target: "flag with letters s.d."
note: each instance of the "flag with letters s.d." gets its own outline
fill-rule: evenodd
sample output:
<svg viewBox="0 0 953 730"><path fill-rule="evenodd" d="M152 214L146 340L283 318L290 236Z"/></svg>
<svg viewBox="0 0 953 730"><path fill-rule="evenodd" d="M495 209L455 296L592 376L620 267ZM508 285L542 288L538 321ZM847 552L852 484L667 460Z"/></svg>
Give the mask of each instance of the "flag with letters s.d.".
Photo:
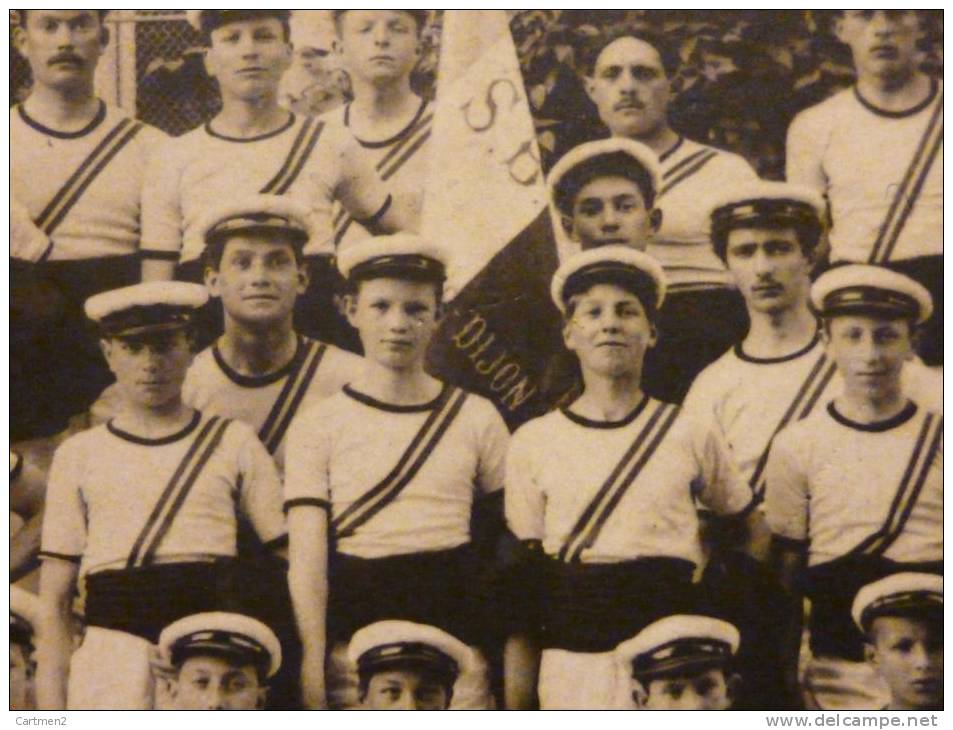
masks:
<svg viewBox="0 0 953 730"><path fill-rule="evenodd" d="M559 315L549 299L549 283L558 263L534 127L506 13L502 10L468 11L449 10L444 13L429 172L423 206L422 233L448 253L447 312L428 354L428 367L433 374L493 400L511 428L544 411L547 405L540 381L551 355L561 346Z"/></svg>

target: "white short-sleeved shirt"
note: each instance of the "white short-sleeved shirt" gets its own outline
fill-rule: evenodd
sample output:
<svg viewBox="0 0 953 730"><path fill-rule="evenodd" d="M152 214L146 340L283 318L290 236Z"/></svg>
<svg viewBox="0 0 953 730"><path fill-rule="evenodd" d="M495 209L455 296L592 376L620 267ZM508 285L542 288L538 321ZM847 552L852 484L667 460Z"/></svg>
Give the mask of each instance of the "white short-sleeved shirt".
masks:
<svg viewBox="0 0 953 730"><path fill-rule="evenodd" d="M943 558L942 440L932 460L925 458L936 431L925 431L926 426L942 424L942 416L911 403L900 415L879 424L856 424L839 413L831 402L816 410L809 417L782 430L773 442L767 468L766 519L775 536L808 543L808 566L819 566L847 553L876 532L889 520L910 507L910 516L898 538L882 553L886 558L901 562L937 561ZM909 478L904 478L915 450L922 441L920 456ZM904 483L904 499L893 502ZM914 488L922 476L919 491Z"/></svg>
<svg viewBox="0 0 953 730"><path fill-rule="evenodd" d="M279 471L283 473L286 433L294 417L337 391L353 378L362 361L360 357L335 347L299 336L297 350L288 365L273 373L259 377L242 375L229 367L215 344L199 353L188 370L183 388L183 401L205 413L240 420L253 428L274 458Z"/></svg>
<svg viewBox="0 0 953 730"><path fill-rule="evenodd" d="M424 182L427 176L429 161L429 147L427 143L431 135L434 112L433 103L422 101L418 111L404 129L388 139L379 141L367 141L356 136L350 128L350 104L336 108L321 117L336 134L348 134L357 144L356 154L363 156L365 165L375 168L379 174L386 190L391 196L391 206L395 209L400 209L400 219L410 223L420 220L424 196ZM340 248L361 240L372 234L351 218L339 203L335 203L333 214L335 246Z"/></svg>
<svg viewBox="0 0 953 730"><path fill-rule="evenodd" d="M238 139L219 135L208 123L168 142L150 165L144 193L142 247L146 257L177 258L184 263L200 257L204 245L195 227L204 212L224 199L264 192L290 195L311 210L315 232L306 249L307 254L331 253L331 205L345 179L341 154L345 147L344 140L322 121L291 114L287 125L256 138Z"/></svg>
<svg viewBox="0 0 953 730"><path fill-rule="evenodd" d="M49 260L74 260L136 253L139 248L141 195L148 159L166 139L163 133L128 116L122 110L100 102L100 111L86 128L73 133L63 133L46 127L30 117L21 104L10 109L10 194L41 229L59 219L52 231L53 246L49 254ZM82 175L67 183L81 169ZM102 164L98 174L89 175Z"/></svg>
<svg viewBox="0 0 953 730"><path fill-rule="evenodd" d="M705 431L679 413L633 482L623 494L614 511L609 515L592 545L580 553L582 563L610 563L658 556L678 558L700 564L702 555L695 498L720 515L738 514L751 504L751 492L739 476L717 431ZM525 424L514 435L507 461L505 502L507 523L520 540L540 540L547 555L557 556L585 510L644 428L663 409L658 424L677 408L648 398L624 420L612 423L589 421L567 410L554 411Z"/></svg>
<svg viewBox="0 0 953 730"><path fill-rule="evenodd" d="M930 97L922 104L906 113L899 114L882 111L862 99L855 87L840 92L799 114L790 125L787 142L787 178L790 182L809 185L828 197L833 225L829 233L832 261L867 262L879 232L938 104L942 104L942 85L937 82ZM943 180L941 142L936 159L923 181L922 188L896 242L891 260L941 254L942 248ZM937 123L942 127L942 114Z"/></svg>
<svg viewBox="0 0 953 730"><path fill-rule="evenodd" d="M464 544L470 540L470 519L474 498L501 490L508 434L503 420L488 400L469 393L461 408L419 470L394 499L350 535L336 538L339 552L366 558L450 549ZM444 394L431 403L414 406L393 406L346 387L296 418L289 431L285 461L285 504L301 501L328 506L332 523L393 470Z"/></svg>
<svg viewBox="0 0 953 730"><path fill-rule="evenodd" d="M711 246L708 211L717 195L726 188L757 179L756 173L742 156L680 137L678 144L660 156L661 179L655 205L662 211L661 226L646 250L663 264L671 291L712 287L724 287L733 285L724 265Z"/></svg>
<svg viewBox="0 0 953 730"><path fill-rule="evenodd" d="M142 439L117 428L111 422L74 435L57 448L50 472L40 554L80 562L81 574L124 567L142 530L150 524L149 536L168 513L163 511L156 521L150 516L180 463L211 419L197 412L191 424L177 434L157 440ZM237 513L246 515L264 543L272 542L286 535L278 474L270 457L248 425L231 421L198 474L154 555L159 560L180 562L236 555Z"/></svg>
<svg viewBox="0 0 953 730"><path fill-rule="evenodd" d="M825 353L825 349L818 333L808 346L786 356L774 358L756 358L745 353L741 344L735 346L699 374L686 397L683 409L701 421L712 420L722 432L743 478L750 483L757 467L786 414L792 412L786 423L797 421L823 406L843 391L843 380ZM915 360L906 364L903 371L904 390L913 400L942 412L942 376ZM764 477L763 464L758 475Z"/></svg>

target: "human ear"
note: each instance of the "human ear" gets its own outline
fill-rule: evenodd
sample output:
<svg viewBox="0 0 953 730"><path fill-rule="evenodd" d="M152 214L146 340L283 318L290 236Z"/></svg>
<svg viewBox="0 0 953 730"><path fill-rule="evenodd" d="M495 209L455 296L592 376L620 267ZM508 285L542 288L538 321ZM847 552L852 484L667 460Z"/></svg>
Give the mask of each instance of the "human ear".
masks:
<svg viewBox="0 0 953 730"><path fill-rule="evenodd" d="M658 208L653 208L649 214L649 219L653 232L657 233L660 228L662 221L662 211Z"/></svg>

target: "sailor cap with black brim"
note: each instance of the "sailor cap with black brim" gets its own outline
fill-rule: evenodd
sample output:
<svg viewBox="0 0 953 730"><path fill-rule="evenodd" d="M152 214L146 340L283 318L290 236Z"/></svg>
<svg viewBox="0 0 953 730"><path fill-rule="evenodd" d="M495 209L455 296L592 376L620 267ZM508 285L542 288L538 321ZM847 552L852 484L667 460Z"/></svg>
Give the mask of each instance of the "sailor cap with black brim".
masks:
<svg viewBox="0 0 953 730"><path fill-rule="evenodd" d="M434 626L398 620L385 620L364 627L354 634L348 648L348 658L362 677L383 671L409 669L428 671L446 678L450 684L460 675L471 669L472 651L468 646L453 636Z"/></svg>
<svg viewBox="0 0 953 730"><path fill-rule="evenodd" d="M932 299L928 290L916 281L905 275L881 266L866 264L846 264L831 268L820 276L812 285L810 297L812 306L819 316L825 318L841 315L868 315L884 317L890 319L908 319L920 325L931 317L933 309Z"/></svg>
<svg viewBox="0 0 953 730"><path fill-rule="evenodd" d="M709 212L713 237L720 231L746 225L754 226L759 224L768 223L776 225L783 222L820 226L825 216L826 209L822 196L809 187L784 182L759 180L730 187L715 198Z"/></svg>
<svg viewBox="0 0 953 730"><path fill-rule="evenodd" d="M684 675L727 665L736 653L740 642L740 634L732 624L719 619L698 615L673 615L652 623L633 638L621 643L615 650L618 661L630 668L634 678L645 681L659 678Z"/></svg>
<svg viewBox="0 0 953 730"><path fill-rule="evenodd" d="M576 146L560 158L550 172L547 181L549 198L563 215L571 216L573 212L573 203L577 193L586 184L597 177L618 176L631 179L638 184L642 181L648 182L654 196L658 189L660 174L658 159L654 152L644 144L625 138L611 138L586 143Z"/></svg>
<svg viewBox="0 0 953 730"><path fill-rule="evenodd" d="M189 324L195 311L208 301L208 293L202 285L171 281L150 281L104 292L89 298L85 304L85 311L88 318L97 324L102 337L130 337L183 328Z"/></svg>
<svg viewBox="0 0 953 730"><path fill-rule="evenodd" d="M667 285L663 267L654 257L626 246L618 245L609 245L581 252L570 257L557 270L552 279L550 291L553 301L562 314L566 313L569 299L597 284L607 283L617 285L635 292L647 292L654 300L642 305L651 304L657 312L664 302Z"/></svg>
<svg viewBox="0 0 953 730"><path fill-rule="evenodd" d="M422 237L407 233L398 233L392 235L378 236L362 240L346 247L338 253L337 260L339 271L345 279L355 282L378 278L391 278L440 283L446 280L446 258L440 250Z"/></svg>
<svg viewBox="0 0 953 730"><path fill-rule="evenodd" d="M206 37L218 28L228 23L259 17L274 17L284 22L289 22L291 11L275 9L244 10L234 9L212 9L210 10L186 10L186 20L192 28Z"/></svg>
<svg viewBox="0 0 953 730"><path fill-rule="evenodd" d="M853 620L863 633L868 632L874 619L884 616L913 616L933 613L942 617L943 607L943 579L940 575L924 573L906 572L892 575L869 584L861 588L854 600L851 613Z"/></svg>
<svg viewBox="0 0 953 730"><path fill-rule="evenodd" d="M12 585L10 589L10 641L15 644L28 645L32 644L39 613L39 600L38 596L25 590L18 586Z"/></svg>
<svg viewBox="0 0 953 730"><path fill-rule="evenodd" d="M191 615L178 620L166 627L159 636L158 646L161 657L173 666L179 667L187 658L198 655L219 656L243 665L253 664L262 675L269 678L275 675L281 666L282 659L280 643L273 631L262 622L245 615L226 612L208 612Z"/></svg>
<svg viewBox="0 0 953 730"><path fill-rule="evenodd" d="M202 248L216 241L239 235L280 236L288 240L297 248L303 248L310 238L313 231L310 213L305 206L286 196L258 194L247 196L212 207L203 212L193 228L192 236L199 239L193 242L196 248Z"/></svg>

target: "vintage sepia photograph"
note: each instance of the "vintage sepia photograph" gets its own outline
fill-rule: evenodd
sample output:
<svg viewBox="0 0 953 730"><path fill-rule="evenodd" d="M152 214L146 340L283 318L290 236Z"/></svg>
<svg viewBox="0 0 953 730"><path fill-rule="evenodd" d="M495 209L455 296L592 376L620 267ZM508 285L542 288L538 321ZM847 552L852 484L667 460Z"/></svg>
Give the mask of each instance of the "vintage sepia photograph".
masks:
<svg viewBox="0 0 953 730"><path fill-rule="evenodd" d="M479 710L934 711L943 709L943 10L63 10L29 9L9 11L10 710Z"/></svg>

